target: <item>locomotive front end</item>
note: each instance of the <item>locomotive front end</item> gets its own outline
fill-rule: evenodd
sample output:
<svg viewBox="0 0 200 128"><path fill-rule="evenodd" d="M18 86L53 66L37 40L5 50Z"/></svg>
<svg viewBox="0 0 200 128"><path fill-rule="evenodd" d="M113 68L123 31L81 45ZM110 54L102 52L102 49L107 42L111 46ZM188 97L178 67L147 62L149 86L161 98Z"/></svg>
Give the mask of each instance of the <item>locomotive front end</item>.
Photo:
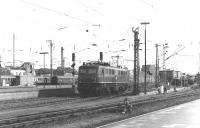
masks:
<svg viewBox="0 0 200 128"><path fill-rule="evenodd" d="M94 66L81 66L79 67L78 78L78 90L80 94L85 96L86 95L90 95L96 90L97 82L97 77L98 67Z"/></svg>

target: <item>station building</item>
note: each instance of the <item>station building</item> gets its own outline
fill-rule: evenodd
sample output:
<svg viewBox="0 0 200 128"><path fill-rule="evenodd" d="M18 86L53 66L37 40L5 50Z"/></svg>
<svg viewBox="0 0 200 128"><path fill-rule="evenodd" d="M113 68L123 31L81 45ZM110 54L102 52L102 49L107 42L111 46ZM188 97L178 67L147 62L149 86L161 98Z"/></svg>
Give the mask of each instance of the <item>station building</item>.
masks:
<svg viewBox="0 0 200 128"><path fill-rule="evenodd" d="M156 69L155 65L146 65L146 77L147 83L153 83L151 84L155 83L155 73ZM144 82L145 71L145 67L143 64L141 69L140 76L140 82Z"/></svg>
<svg viewBox="0 0 200 128"><path fill-rule="evenodd" d="M168 70L164 70L160 71L159 70L160 82L164 83L168 83L169 81L170 85L174 80L180 80L182 75L183 74L179 71L167 69Z"/></svg>
<svg viewBox="0 0 200 128"><path fill-rule="evenodd" d="M25 62L22 66L18 67L16 67L8 66L4 68L2 66L0 69L0 86L20 86L18 85L26 86L33 85L35 81L35 73L33 65L33 63L29 62Z"/></svg>

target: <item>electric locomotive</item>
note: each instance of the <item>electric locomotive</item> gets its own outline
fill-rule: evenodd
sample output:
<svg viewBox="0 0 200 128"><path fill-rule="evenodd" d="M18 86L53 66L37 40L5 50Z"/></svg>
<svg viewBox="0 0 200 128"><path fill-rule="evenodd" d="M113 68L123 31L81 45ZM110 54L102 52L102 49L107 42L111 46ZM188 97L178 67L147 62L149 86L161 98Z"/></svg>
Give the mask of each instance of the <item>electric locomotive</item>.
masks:
<svg viewBox="0 0 200 128"><path fill-rule="evenodd" d="M128 88L129 78L129 74L128 69L123 68L118 66L119 67L110 66L110 64L102 62L96 61L98 62L93 62L85 63L81 66L79 67L78 76L78 88L77 88L81 96L96 96L109 94L122 92L126 90Z"/></svg>

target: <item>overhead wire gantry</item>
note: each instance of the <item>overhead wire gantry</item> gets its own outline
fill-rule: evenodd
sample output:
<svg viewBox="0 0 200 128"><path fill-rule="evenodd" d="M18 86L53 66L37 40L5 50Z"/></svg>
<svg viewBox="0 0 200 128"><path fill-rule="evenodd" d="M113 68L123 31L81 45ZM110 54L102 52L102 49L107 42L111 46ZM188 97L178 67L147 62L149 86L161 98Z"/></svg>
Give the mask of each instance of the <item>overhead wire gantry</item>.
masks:
<svg viewBox="0 0 200 128"><path fill-rule="evenodd" d="M139 28L134 29L133 27L132 29L133 34L134 32L134 71L133 73L134 77L133 81L134 79L133 86L133 94L135 95L139 94L139 74L140 70L139 55L139 45L140 45L139 41L140 41L138 37L139 33Z"/></svg>

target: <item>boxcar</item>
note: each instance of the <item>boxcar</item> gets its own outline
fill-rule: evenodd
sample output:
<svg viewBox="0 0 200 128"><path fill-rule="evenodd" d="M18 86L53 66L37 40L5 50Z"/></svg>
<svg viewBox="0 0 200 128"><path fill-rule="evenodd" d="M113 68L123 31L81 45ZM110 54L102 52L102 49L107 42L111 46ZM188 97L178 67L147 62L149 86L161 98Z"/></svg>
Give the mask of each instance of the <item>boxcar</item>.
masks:
<svg viewBox="0 0 200 128"><path fill-rule="evenodd" d="M115 67L111 66L107 63L97 62L93 62L89 63L86 63L79 67L78 78L78 89L79 93L83 96L92 95L98 96L99 95L104 95L112 93L117 93L125 91L128 87L129 78L129 74L128 69L126 69L119 67Z"/></svg>

